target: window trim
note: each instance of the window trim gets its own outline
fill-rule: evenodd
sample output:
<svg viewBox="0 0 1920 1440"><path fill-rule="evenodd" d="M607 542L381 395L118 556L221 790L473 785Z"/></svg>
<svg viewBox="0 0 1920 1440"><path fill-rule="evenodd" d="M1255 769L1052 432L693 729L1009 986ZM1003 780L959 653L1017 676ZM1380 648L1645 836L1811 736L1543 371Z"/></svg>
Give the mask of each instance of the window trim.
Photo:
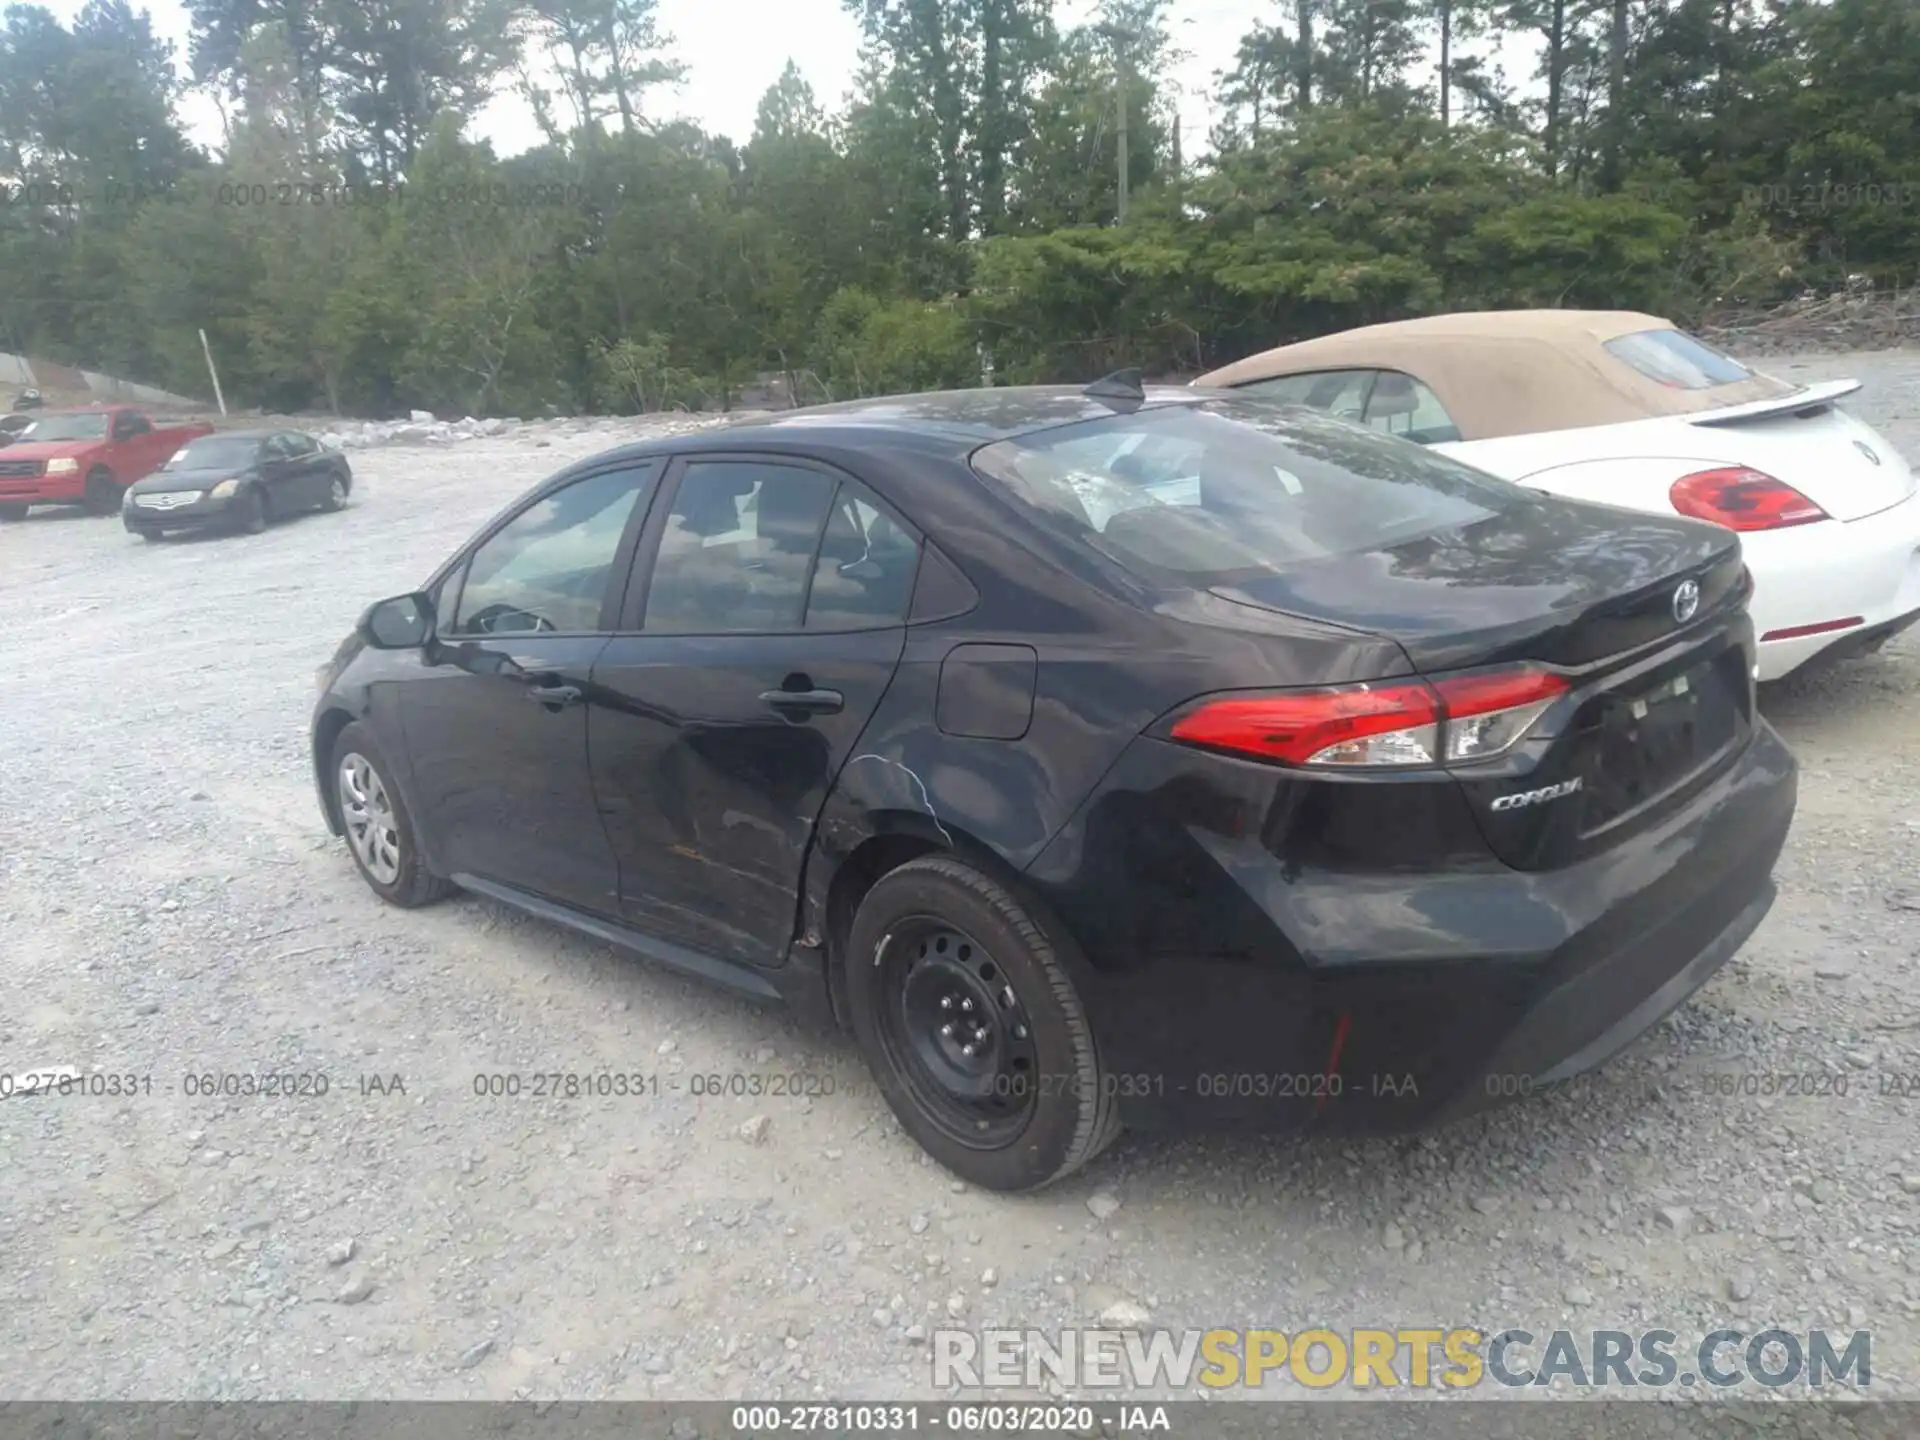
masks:
<svg viewBox="0 0 1920 1440"><path fill-rule="evenodd" d="M837 465L797 453L768 450L700 450L671 456L632 558L614 634L664 639L701 638L799 637L868 633L907 626L928 542L924 531L907 521L872 485ZM646 604L661 540L685 473L691 466L706 463L754 464L814 471L835 482L828 510L808 566L797 626L770 630L648 630L644 628ZM805 624L819 556L841 488L850 482L865 494L882 514L915 539L916 560L905 613L897 621L852 627L810 628Z"/></svg>
<svg viewBox="0 0 1920 1440"><path fill-rule="evenodd" d="M458 553L452 565L426 586L428 591L451 584L453 616L435 616L436 638L483 643L496 640L518 642L610 635L626 593L618 578L630 571L637 541L661 492L662 457L652 455L592 464L590 468L556 475L493 520ZM639 491L613 555L596 625L593 629L516 632L501 636L482 632L462 632L450 628L464 601L472 558L514 521L564 489L610 474L633 470L641 471Z"/></svg>

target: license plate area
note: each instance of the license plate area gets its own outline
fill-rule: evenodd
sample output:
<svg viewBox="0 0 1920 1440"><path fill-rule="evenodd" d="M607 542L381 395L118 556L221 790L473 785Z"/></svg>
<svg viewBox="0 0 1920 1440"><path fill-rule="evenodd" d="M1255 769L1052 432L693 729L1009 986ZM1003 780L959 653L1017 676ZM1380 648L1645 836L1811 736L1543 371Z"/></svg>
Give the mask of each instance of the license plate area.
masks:
<svg viewBox="0 0 1920 1440"><path fill-rule="evenodd" d="M1583 813L1582 838L1591 838L1717 766L1750 726L1750 690L1742 649L1733 646L1713 658L1701 660L1627 693L1601 697L1588 732L1587 782L1588 800Z"/></svg>

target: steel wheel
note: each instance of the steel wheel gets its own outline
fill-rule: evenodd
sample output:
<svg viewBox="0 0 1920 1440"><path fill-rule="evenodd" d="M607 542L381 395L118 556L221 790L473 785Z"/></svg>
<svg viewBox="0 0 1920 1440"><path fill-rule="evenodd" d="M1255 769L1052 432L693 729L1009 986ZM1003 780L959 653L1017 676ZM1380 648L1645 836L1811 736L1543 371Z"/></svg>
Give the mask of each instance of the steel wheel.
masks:
<svg viewBox="0 0 1920 1440"><path fill-rule="evenodd" d="M401 856L398 822L385 784L375 767L358 752L348 752L339 763L337 783L341 812L350 846L371 877L381 885L392 885L400 878Z"/></svg>
<svg viewBox="0 0 1920 1440"><path fill-rule="evenodd" d="M1038 1070L1031 1022L1008 975L981 944L944 921L918 917L896 926L882 943L880 954L886 998L880 1016L881 1038L897 1070L930 1120L957 1143L979 1149L1001 1149L1026 1128L1036 1107Z"/></svg>

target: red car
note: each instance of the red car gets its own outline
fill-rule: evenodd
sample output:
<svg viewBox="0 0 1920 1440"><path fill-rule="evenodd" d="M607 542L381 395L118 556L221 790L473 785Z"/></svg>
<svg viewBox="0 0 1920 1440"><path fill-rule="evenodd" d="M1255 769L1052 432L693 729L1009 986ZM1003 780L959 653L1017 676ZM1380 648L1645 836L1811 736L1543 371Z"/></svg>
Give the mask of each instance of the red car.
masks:
<svg viewBox="0 0 1920 1440"><path fill-rule="evenodd" d="M174 452L193 439L214 430L205 423L158 427L145 415L131 408L101 407L41 412L20 439L0 452L0 520L21 520L33 504L83 505L92 515L118 514L126 487L160 467Z"/></svg>

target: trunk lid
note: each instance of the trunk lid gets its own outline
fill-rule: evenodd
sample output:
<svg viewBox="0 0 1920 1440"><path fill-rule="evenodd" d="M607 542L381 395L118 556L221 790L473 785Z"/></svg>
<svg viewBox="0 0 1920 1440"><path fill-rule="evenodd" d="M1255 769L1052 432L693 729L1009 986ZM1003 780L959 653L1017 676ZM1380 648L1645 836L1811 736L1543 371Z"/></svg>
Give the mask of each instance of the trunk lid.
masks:
<svg viewBox="0 0 1920 1440"><path fill-rule="evenodd" d="M1714 611L1738 584L1742 566L1737 535L1702 522L1544 496L1517 503L1479 522L1378 548L1298 563L1281 572L1212 587L1213 595L1244 605L1338 623L1388 636L1400 644L1417 670L1426 673L1519 660L1578 667L1658 641L1675 631L1674 592L1687 579L1699 586L1698 615Z"/></svg>
<svg viewBox="0 0 1920 1440"><path fill-rule="evenodd" d="M1915 493L1915 476L1898 450L1871 428L1836 406L1835 399L1859 390L1859 381L1840 381L1811 386L1791 396L1690 415L1684 421L1715 456L1771 475L1806 495L1837 521L1863 519L1906 501Z"/></svg>
<svg viewBox="0 0 1920 1440"><path fill-rule="evenodd" d="M1492 852L1515 869L1552 869L1619 842L1680 804L1734 759L1751 736L1753 723L1752 632L1745 610L1747 587L1737 535L1702 523L1544 497L1464 527L1373 550L1311 562L1287 573L1213 587L1212 594L1239 604L1313 618L1331 617L1395 640L1425 675L1530 661L1559 670L1572 684L1514 750L1494 761L1452 767ZM1694 586L1691 610L1676 594Z"/></svg>

